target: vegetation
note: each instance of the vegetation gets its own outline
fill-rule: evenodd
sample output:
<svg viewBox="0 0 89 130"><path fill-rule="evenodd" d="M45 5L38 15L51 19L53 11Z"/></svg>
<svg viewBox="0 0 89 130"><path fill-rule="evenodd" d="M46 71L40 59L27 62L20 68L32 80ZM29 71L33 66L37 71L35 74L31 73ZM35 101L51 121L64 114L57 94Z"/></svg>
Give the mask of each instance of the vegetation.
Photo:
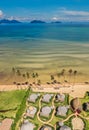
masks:
<svg viewBox="0 0 89 130"><path fill-rule="evenodd" d="M24 90L20 90L18 91L17 89L16 91L0 92L0 110L5 110L3 111L8 110L5 112L0 112L0 117L4 117L2 118L6 117L10 117L14 118L19 107L25 95L26 91Z"/></svg>
<svg viewBox="0 0 89 130"><path fill-rule="evenodd" d="M7 101L3 101L0 106L0 110L4 110L12 108L13 110L11 111L10 109L10 112L5 112L9 114L8 115L11 113L11 115L10 116L5 116L5 113L4 113L0 116L0 120L4 119L6 117L10 117L14 119L14 123L12 125L11 130L18 130L18 129L20 126L24 118L23 119L23 114L24 114L28 106L33 106L37 108L37 113L39 110L39 108L40 106L38 105L40 100L45 93L40 93L40 97L37 99L35 103L31 102L28 102L27 99L29 95L29 94L36 93L31 90L29 92L29 88L26 92L26 90L22 90L9 92L2 92L1 94L0 101L5 100ZM35 130L44 125L45 123L46 122L50 120L50 123L47 123L50 125L54 127L57 123L58 122L68 118L68 120L65 121L64 124L72 128L72 126L71 121L74 116L72 116L69 118L68 117L72 114L74 113L69 109L66 116L65 117L59 116L58 116L55 114L53 114L53 116L52 120L49 119L51 119L53 111L52 109L52 111L49 116L49 117L45 118L47 117L39 116L41 120L41 122L39 119L36 112L36 116L35 114L34 118L28 117L24 117L27 119L33 123L34 123L36 127L35 126ZM57 106L69 105L69 101L70 101L72 97L71 97L67 94L65 94L65 98L64 102L58 102L54 102L53 98L53 96L49 103L42 102L41 100L40 104L41 102L41 108L44 106L52 106L53 102L55 103L54 104L55 108L59 107ZM86 93L85 97L82 99L80 99L82 104L83 103L89 101L89 93ZM89 125L89 121L84 119L82 119L84 121L86 130L89 129L88 127ZM89 115L89 112L86 112L86 115ZM82 112L81 114L82 116L82 114L86 117L88 117L83 114ZM7 107L5 109L5 105L9 107ZM13 117L13 113L15 113L14 115ZM55 95L54 92L53 95ZM59 128L59 126L56 127ZM16 98L19 97L21 98ZM9 99L9 103L8 101ZM81 118L81 116L79 117Z"/></svg>
<svg viewBox="0 0 89 130"><path fill-rule="evenodd" d="M26 108L26 102L29 95L29 90L28 88L27 92L26 92L21 104L18 110L13 124L12 125L12 130L16 130L16 128L18 125L18 123L21 119L22 115L24 112Z"/></svg>

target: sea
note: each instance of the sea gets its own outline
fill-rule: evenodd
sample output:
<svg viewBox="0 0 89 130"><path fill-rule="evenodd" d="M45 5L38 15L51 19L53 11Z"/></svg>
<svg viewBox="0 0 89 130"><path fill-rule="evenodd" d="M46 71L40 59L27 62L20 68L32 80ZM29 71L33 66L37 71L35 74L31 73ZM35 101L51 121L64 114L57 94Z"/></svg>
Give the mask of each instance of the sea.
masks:
<svg viewBox="0 0 89 130"><path fill-rule="evenodd" d="M0 72L7 72L9 73L13 67L17 68L18 69L32 71L38 71L42 73L43 74L49 74L54 72L59 71L64 68L68 70L69 69L71 68L75 70L78 70L80 74L83 73L88 76L89 70L89 25L83 24L22 24L18 25L14 24L16 25L0 25Z"/></svg>

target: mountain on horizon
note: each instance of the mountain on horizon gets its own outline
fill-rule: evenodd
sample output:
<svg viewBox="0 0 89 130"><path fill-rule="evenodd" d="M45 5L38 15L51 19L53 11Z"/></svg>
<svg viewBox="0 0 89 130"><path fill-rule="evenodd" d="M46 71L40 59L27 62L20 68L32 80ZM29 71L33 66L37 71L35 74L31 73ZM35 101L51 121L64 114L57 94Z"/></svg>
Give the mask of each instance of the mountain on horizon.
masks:
<svg viewBox="0 0 89 130"><path fill-rule="evenodd" d="M33 20L29 23L47 23L45 21L39 20Z"/></svg>
<svg viewBox="0 0 89 130"><path fill-rule="evenodd" d="M22 23L20 21L16 20L12 19L14 20L2 19L0 20L0 24L17 24Z"/></svg>
<svg viewBox="0 0 89 130"><path fill-rule="evenodd" d="M50 23L55 23L59 24L63 22L59 21L53 21Z"/></svg>

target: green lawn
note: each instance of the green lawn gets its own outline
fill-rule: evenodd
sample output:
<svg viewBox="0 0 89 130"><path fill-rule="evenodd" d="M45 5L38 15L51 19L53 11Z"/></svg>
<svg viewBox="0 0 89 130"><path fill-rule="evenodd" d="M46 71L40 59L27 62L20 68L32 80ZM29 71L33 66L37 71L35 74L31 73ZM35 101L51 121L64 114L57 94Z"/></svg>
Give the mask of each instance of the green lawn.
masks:
<svg viewBox="0 0 89 130"><path fill-rule="evenodd" d="M6 110L13 109L7 112L0 112L0 116L3 117L15 117L15 115L24 97L26 92L25 90L20 90L18 91L17 89L16 91L2 92L0 92L0 110Z"/></svg>

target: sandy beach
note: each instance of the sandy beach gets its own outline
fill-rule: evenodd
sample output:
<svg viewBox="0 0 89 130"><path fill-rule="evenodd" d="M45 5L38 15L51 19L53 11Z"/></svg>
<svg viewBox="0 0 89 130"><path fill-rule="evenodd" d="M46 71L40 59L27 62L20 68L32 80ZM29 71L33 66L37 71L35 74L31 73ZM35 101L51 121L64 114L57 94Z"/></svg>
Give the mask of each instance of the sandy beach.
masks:
<svg viewBox="0 0 89 130"><path fill-rule="evenodd" d="M85 94L88 90L89 92L89 85L87 84L77 84L73 86L71 85L72 86L67 86L63 87L59 85L58 86L46 85L36 86L32 86L32 90L35 92L45 92L60 93L66 93L73 97L73 98L77 97L81 98L84 97ZM23 85L19 86L13 85L0 85L0 91L8 91L17 90L24 89L28 88L28 85Z"/></svg>

